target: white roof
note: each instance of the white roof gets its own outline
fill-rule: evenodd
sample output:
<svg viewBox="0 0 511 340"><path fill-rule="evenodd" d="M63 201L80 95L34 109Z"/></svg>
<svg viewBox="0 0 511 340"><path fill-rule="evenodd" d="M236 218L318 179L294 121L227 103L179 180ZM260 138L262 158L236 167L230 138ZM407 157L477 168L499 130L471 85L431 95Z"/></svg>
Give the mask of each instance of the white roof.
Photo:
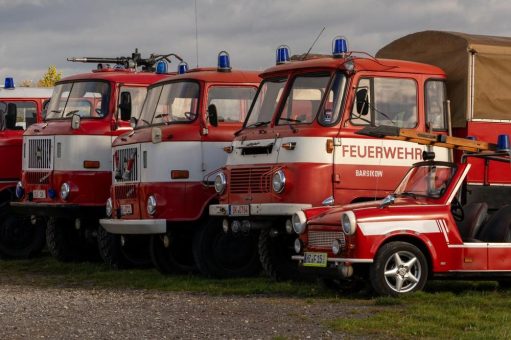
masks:
<svg viewBox="0 0 511 340"><path fill-rule="evenodd" d="M21 87L17 87L13 89L4 89L2 85L0 88L0 98L51 98L53 90L53 88L43 88Z"/></svg>

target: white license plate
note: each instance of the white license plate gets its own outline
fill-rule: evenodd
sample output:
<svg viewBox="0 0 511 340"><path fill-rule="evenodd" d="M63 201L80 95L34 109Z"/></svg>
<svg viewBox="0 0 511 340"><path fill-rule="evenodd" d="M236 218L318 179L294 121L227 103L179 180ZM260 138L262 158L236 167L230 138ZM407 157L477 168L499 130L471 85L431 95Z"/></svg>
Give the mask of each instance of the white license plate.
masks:
<svg viewBox="0 0 511 340"><path fill-rule="evenodd" d="M132 205L130 204L124 204L120 206L121 215L131 215L133 213L132 209Z"/></svg>
<svg viewBox="0 0 511 340"><path fill-rule="evenodd" d="M34 190L33 193L33 198L42 199L46 198L46 191L44 190Z"/></svg>
<svg viewBox="0 0 511 340"><path fill-rule="evenodd" d="M304 255L303 265L305 266L316 267L326 267L327 265L327 253L319 253L305 252Z"/></svg>
<svg viewBox="0 0 511 340"><path fill-rule="evenodd" d="M230 206L229 207L229 216L250 216L249 205L232 205Z"/></svg>

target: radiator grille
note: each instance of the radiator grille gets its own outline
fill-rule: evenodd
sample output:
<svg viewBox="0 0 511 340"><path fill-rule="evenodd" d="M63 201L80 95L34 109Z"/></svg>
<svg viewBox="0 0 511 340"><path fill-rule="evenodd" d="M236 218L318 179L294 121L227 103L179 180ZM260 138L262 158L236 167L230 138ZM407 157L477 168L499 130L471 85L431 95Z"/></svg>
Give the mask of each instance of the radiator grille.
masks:
<svg viewBox="0 0 511 340"><path fill-rule="evenodd" d="M114 166L115 182L130 182L139 180L138 155L137 148L126 148L124 149L117 149L114 155Z"/></svg>
<svg viewBox="0 0 511 340"><path fill-rule="evenodd" d="M270 192L271 186L271 167L260 167L258 168L237 168L231 170L229 186L230 193L265 193Z"/></svg>
<svg viewBox="0 0 511 340"><path fill-rule="evenodd" d="M339 239L344 240L344 232L328 231L323 231L309 230L308 233L308 244L310 248L326 249L330 250L332 248L332 244L335 239Z"/></svg>
<svg viewBox="0 0 511 340"><path fill-rule="evenodd" d="M115 198L118 199L128 199L137 197L137 186L134 184L129 184L125 185L120 185L114 186L115 194Z"/></svg>
<svg viewBox="0 0 511 340"><path fill-rule="evenodd" d="M51 172L26 172L25 175L26 180L28 184L49 184Z"/></svg>
<svg viewBox="0 0 511 340"><path fill-rule="evenodd" d="M51 139L47 138L42 139L28 139L28 168L37 169L52 169L52 150Z"/></svg>

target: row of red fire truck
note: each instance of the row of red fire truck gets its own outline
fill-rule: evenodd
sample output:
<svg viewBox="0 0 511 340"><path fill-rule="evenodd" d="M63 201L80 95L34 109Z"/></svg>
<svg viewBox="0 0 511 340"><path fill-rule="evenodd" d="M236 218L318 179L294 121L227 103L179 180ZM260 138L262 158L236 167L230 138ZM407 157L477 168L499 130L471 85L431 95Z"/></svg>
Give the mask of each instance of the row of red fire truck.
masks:
<svg viewBox="0 0 511 340"><path fill-rule="evenodd" d="M291 58L287 47L281 46L276 53L276 65L261 73L231 70L228 53L220 52L218 68L188 70L182 62L177 74L153 73L155 66L165 72L166 64L157 62L170 56L153 56L143 60L137 52L128 58L82 60L101 63L95 72L66 78L56 85L44 123L32 125L23 137L22 179L15 188L19 202L10 203L13 209L25 216L37 227L45 227L48 247L53 255L63 261L98 254L113 267L145 263L149 257L160 271L166 273L198 270L207 275L223 277L254 274L260 262L267 273L276 278L293 278L301 274L291 256L295 254L296 238L292 216L303 209L381 199L392 192L412 164L421 160L424 151L434 151L438 161L452 161L460 156L442 147L411 143L402 139L378 139L357 134L364 127L387 125L420 133L434 132L444 135L492 137L506 124L505 114L488 105L494 99L486 81L478 82L480 71L489 65L487 51L504 53L502 39L441 32L421 32L400 44L382 49L378 58L348 50L346 39L339 37L333 40L332 55L303 55ZM440 47L455 42L463 62L453 63ZM470 178L474 184L481 184L486 173L479 162ZM479 197L492 196L486 185L478 185L472 190ZM336 237L319 233L316 242L330 246ZM493 183L502 182L506 175L496 172L489 175ZM30 232L19 246L29 244ZM451 113L447 98L455 103ZM498 96L500 109L504 99ZM112 69L105 62L117 64Z"/></svg>

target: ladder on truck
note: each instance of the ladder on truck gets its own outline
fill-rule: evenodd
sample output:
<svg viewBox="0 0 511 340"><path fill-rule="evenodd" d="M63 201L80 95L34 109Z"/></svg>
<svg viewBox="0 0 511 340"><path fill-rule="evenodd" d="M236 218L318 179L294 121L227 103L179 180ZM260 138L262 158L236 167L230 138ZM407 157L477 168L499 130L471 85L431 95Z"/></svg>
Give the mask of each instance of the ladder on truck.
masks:
<svg viewBox="0 0 511 340"><path fill-rule="evenodd" d="M359 130L356 134L386 139L406 141L417 143L422 145L435 146L475 153L494 152L497 150L497 145L492 143L464 138L450 136L425 132L420 132L413 129L408 129L391 126L384 126L373 127L369 126Z"/></svg>

